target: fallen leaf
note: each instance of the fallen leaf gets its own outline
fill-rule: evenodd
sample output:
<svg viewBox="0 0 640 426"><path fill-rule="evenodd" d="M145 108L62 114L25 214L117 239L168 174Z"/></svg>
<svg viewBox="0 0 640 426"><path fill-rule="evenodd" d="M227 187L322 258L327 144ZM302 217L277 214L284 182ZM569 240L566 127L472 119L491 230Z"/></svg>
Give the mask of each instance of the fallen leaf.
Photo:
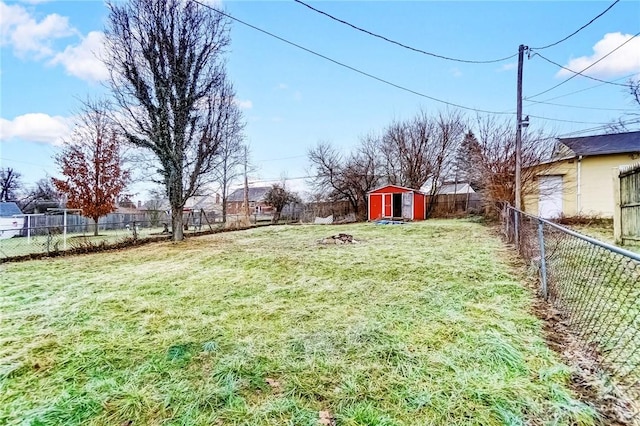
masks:
<svg viewBox="0 0 640 426"><path fill-rule="evenodd" d="M274 379L270 378L266 378L265 380L268 385L275 391L281 391L282 389L281 383L278 381Z"/></svg>
<svg viewBox="0 0 640 426"><path fill-rule="evenodd" d="M319 411L319 425L328 426L335 426L335 421L330 411L322 410L324 411Z"/></svg>

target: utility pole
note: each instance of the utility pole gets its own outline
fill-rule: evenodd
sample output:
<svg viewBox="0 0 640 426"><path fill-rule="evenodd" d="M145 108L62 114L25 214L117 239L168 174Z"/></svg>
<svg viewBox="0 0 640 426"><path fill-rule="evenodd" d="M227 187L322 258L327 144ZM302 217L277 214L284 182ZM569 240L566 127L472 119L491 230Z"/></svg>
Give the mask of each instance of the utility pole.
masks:
<svg viewBox="0 0 640 426"><path fill-rule="evenodd" d="M522 91L523 69L523 58L525 49L529 49L523 45L520 45L518 52L517 88L517 101L516 122L517 122L515 150L515 208L521 211L521 176L522 160L521 156L522 146Z"/></svg>
<svg viewBox="0 0 640 426"><path fill-rule="evenodd" d="M249 194L248 178L247 171L248 155L247 151L247 147L245 144L244 149L244 214L247 226L249 224L250 220Z"/></svg>

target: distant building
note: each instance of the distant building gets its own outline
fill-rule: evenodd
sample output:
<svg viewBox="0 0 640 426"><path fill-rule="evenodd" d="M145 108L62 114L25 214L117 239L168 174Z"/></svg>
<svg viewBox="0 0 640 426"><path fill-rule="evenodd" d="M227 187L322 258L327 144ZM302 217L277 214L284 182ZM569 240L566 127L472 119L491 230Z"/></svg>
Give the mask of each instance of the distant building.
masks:
<svg viewBox="0 0 640 426"><path fill-rule="evenodd" d="M19 235L24 225L25 220L19 207L15 202L0 202L0 239L7 239Z"/></svg>
<svg viewBox="0 0 640 426"><path fill-rule="evenodd" d="M470 185L469 183L465 182L459 182L457 183L444 183L437 191L437 195L449 195L470 194L475 194L476 192Z"/></svg>
<svg viewBox="0 0 640 426"><path fill-rule="evenodd" d="M269 214L273 213L273 207L266 203L264 199L266 195L272 187L270 186L262 186L260 187L251 187L248 189L249 207L250 214ZM234 215L243 213L244 199L244 188L239 188L227 196L227 213Z"/></svg>
<svg viewBox="0 0 640 426"><path fill-rule="evenodd" d="M614 208L613 181L613 169L625 165L630 165L640 160L640 131L558 139L550 161L546 162L537 176L537 192L525 198L525 211L547 218L580 215L595 215L605 217L612 217Z"/></svg>

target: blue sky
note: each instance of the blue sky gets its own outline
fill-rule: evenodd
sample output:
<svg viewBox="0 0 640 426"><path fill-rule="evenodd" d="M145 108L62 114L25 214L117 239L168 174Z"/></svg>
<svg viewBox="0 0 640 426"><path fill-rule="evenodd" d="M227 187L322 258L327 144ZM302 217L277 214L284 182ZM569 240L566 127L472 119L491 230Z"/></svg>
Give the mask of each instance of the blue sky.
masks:
<svg viewBox="0 0 640 426"><path fill-rule="evenodd" d="M434 114L452 107L382 83L334 64L234 21L231 32L232 42L227 56L228 69L247 123L246 132L255 169L251 181L274 181L286 176L290 187L302 190L309 167L305 152L319 141L327 141L347 151L365 134L382 131L392 120L409 118L421 109ZM0 90L0 167L12 167L22 174L22 182L28 186L46 175L59 175L52 158L69 131L82 99L103 94L105 71L94 55L99 51L107 10L102 1L33 1L0 3L1 35ZM316 1L307 3L348 22L413 47L445 56L474 60L502 58L517 53L519 43L539 48L564 38L607 8L614 1L439 1ZM513 114L516 106L516 58L492 64L471 64L444 60L410 51L357 31L317 13L293 1L226 1L221 6L232 16L337 61L427 96L471 108ZM561 134L580 133L639 110L623 86L602 83L579 76L542 95L535 96L572 76L536 54L578 72L627 41L623 47L585 72L595 78L621 84L631 76L640 76L640 36L631 38L640 31L640 1L620 1L601 17L570 39L548 49L534 50L524 63L524 97L565 106L524 102L524 115L531 115L531 128ZM138 184L132 188L136 199L145 199L148 185ZM477 113L468 109L464 113L472 120Z"/></svg>

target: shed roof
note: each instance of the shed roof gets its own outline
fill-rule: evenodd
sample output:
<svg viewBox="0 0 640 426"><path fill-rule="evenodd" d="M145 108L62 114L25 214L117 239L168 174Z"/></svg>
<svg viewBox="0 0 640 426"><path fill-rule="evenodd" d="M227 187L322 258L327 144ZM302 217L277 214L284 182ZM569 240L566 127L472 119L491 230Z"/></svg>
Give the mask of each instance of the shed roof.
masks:
<svg viewBox="0 0 640 426"><path fill-rule="evenodd" d="M569 138L560 138L557 140L571 150L574 155L579 156L586 156L640 152L640 131L629 132ZM556 154L561 154L561 150L556 149Z"/></svg>
<svg viewBox="0 0 640 426"><path fill-rule="evenodd" d="M383 192L387 192L388 191L383 191L388 189L390 190L395 189L393 190L398 190L401 192L413 192L423 194L423 192L419 190L405 187L402 186L389 184L390 185L385 185L372 190L367 193Z"/></svg>
<svg viewBox="0 0 640 426"><path fill-rule="evenodd" d="M262 187L249 187L249 202L257 202L263 200L266 194L271 188L270 186L266 186ZM235 191L228 195L227 200L229 202L244 202L244 188L240 188L235 190Z"/></svg>
<svg viewBox="0 0 640 426"><path fill-rule="evenodd" d="M14 215L20 215L23 213L15 202L0 202L0 217L10 217Z"/></svg>

